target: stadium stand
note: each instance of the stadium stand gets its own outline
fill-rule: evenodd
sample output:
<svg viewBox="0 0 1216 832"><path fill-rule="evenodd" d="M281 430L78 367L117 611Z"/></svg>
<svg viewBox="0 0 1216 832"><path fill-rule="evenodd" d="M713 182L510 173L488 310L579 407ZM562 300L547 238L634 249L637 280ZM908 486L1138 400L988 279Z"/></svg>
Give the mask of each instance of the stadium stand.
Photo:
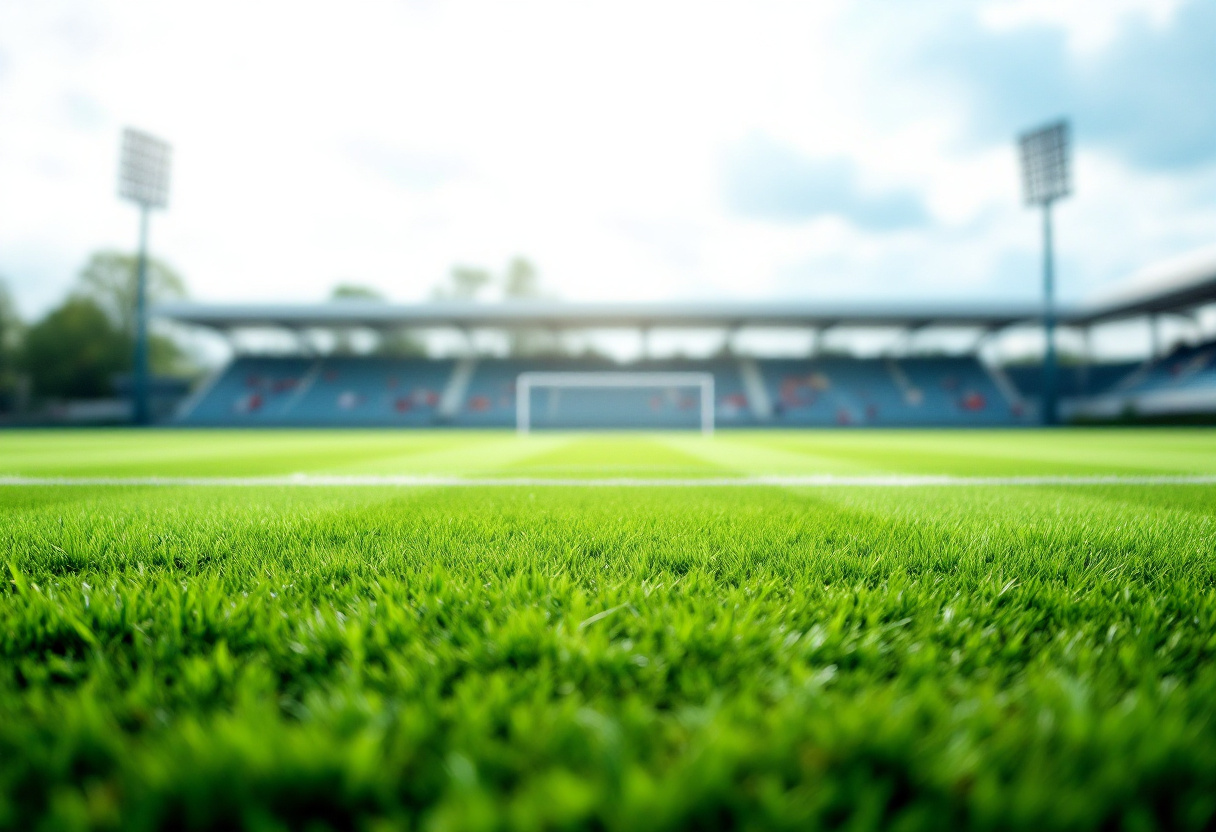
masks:
<svg viewBox="0 0 1216 832"><path fill-rule="evenodd" d="M808 361L762 361L772 383L777 403L778 423L792 425L990 425L1018 423L1021 415L1016 403L1004 394L976 358L912 358L879 360L869 359L834 358Z"/></svg>
<svg viewBox="0 0 1216 832"><path fill-rule="evenodd" d="M1066 365L1057 368L1056 382L1058 394L1062 397L1078 397L1100 395L1110 392L1121 382L1143 366L1143 362L1120 362L1112 363ZM1042 383L1042 366L1037 364L1007 365L1003 370L1024 398L1036 399L1041 395Z"/></svg>
<svg viewBox="0 0 1216 832"><path fill-rule="evenodd" d="M1194 345L1179 345L1167 356L1142 363L1103 393L1085 400L1075 408L1075 415L1094 418L1104 418L1134 414L1154 416L1216 411L1216 341L1209 341Z"/></svg>
<svg viewBox="0 0 1216 832"><path fill-rule="evenodd" d="M441 392L452 373L453 361L367 358L238 358L183 408L178 421L188 424L201 425L261 424L288 425L372 425L425 426L435 423Z"/></svg>
<svg viewBox="0 0 1216 832"><path fill-rule="evenodd" d="M624 367L602 358L484 359L473 361L339 357L335 358L239 358L182 410L179 423L193 425L341 425L499 427L515 425L515 379L525 371L586 372L627 369L638 372L708 372L714 374L716 422L720 427L768 425L797 426L998 425L1019 423L1019 411L975 358L856 359L852 358L784 359L715 358L641 361ZM695 389L533 390L533 423L536 428L652 428L697 426L700 403Z"/></svg>
<svg viewBox="0 0 1216 832"><path fill-rule="evenodd" d="M410 359L359 358L317 360L302 386L298 398L284 415L288 423L423 426L432 424L438 412L442 390L452 373L453 362Z"/></svg>
<svg viewBox="0 0 1216 832"><path fill-rule="evenodd" d="M274 424L280 422L286 411L290 409L312 362L298 358L237 358L218 376L206 384L184 404L179 417L193 424L226 424L237 422L252 424Z"/></svg>
<svg viewBox="0 0 1216 832"><path fill-rule="evenodd" d="M239 357L189 399L176 421L186 424L374 425L500 427L515 424L515 380L524 371L710 372L714 375L718 427L757 425L816 426L1006 425L1036 423L1043 374L1038 366L985 366L976 355L948 357L909 356L870 359L825 355L800 360L726 356L709 359L643 360L624 367L599 358L475 358L437 360L360 357ZM274 329L304 344L310 331L457 332L469 343L480 332L507 334L532 329L558 333L605 330L637 332L644 345L653 330L716 330L730 342L740 330L763 329L813 333L816 344L825 332L884 329L908 336L934 329L976 332L975 350L991 336L1041 321L1041 305L998 302L833 303L806 300L597 303L531 299L497 303L446 300L411 304L353 301L307 304L217 304L180 301L158 305L156 314L182 325L210 329L239 350L238 332ZM1203 343L1142 364L1093 364L1058 368L1056 389L1066 418L1120 418L1129 413L1216 413L1216 343ZM1153 343L1163 315L1198 321L1198 310L1216 305L1216 248L1145 270L1113 293L1089 303L1056 305L1057 324L1080 335L1087 345L1095 328L1141 320L1150 324ZM658 427L696 424L697 408L689 390L537 389L530 404L534 427Z"/></svg>
<svg viewBox="0 0 1216 832"><path fill-rule="evenodd" d="M1216 342L1208 342L1195 346L1181 345L1165 358L1147 363L1116 386L1121 392L1136 394L1183 389L1216 387Z"/></svg>

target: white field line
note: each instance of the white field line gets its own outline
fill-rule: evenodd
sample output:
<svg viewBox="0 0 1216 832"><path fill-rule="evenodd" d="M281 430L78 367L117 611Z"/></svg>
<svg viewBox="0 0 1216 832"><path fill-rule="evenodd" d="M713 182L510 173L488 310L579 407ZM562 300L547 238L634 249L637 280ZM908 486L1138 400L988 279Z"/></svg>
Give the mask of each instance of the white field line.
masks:
<svg viewBox="0 0 1216 832"><path fill-rule="evenodd" d="M446 476L293 474L284 476L240 477L44 477L0 476L0 487L45 486L272 487L473 487L694 488L727 487L962 487L985 486L1096 486L1119 485L1156 486L1183 485L1216 485L1216 475L1047 475L992 477L963 477L944 475L875 475L869 476L789 475L689 478L539 478L532 477L472 478Z"/></svg>

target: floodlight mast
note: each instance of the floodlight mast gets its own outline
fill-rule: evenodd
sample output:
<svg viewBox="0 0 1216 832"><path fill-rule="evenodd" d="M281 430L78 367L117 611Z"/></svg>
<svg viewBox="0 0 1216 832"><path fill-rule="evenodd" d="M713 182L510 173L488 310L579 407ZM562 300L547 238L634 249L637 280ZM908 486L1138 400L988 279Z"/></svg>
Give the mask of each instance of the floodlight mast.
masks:
<svg viewBox="0 0 1216 832"><path fill-rule="evenodd" d="M1042 377L1041 419L1044 425L1055 425L1058 421L1056 370L1052 206L1055 201L1071 194L1070 126L1066 120L1060 120L1023 134L1019 138L1025 200L1028 205L1041 207L1043 212L1043 275L1044 297L1043 320L1045 343Z"/></svg>
<svg viewBox="0 0 1216 832"><path fill-rule="evenodd" d="M169 144L144 132L128 128L123 132L119 179L119 196L140 206L140 226L136 281L134 320L135 325L132 382L133 421L137 426L151 423L151 410L149 402L149 371L147 305L147 246L149 213L152 208L163 208L167 207L171 148Z"/></svg>

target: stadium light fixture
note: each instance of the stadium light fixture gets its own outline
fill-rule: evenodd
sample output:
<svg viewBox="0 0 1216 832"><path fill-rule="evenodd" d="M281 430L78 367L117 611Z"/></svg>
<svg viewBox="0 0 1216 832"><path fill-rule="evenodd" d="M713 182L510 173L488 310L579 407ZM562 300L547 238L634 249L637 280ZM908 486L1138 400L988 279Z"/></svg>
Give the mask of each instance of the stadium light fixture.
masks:
<svg viewBox="0 0 1216 832"><path fill-rule="evenodd" d="M1051 209L1054 202L1071 194L1071 140L1069 123L1064 119L1022 134L1018 140L1021 159L1024 195L1027 205L1041 207L1043 215L1043 274L1044 296L1043 321L1045 344L1042 378L1042 420L1044 424L1053 425L1058 421L1056 375L1053 242Z"/></svg>
<svg viewBox="0 0 1216 832"><path fill-rule="evenodd" d="M171 148L169 144L144 132L128 128L123 133L119 175L119 196L138 205L140 209L140 228L137 264L135 308L135 337L132 380L133 422L141 425L150 423L147 306L147 245L149 212L153 209L167 208L168 198Z"/></svg>

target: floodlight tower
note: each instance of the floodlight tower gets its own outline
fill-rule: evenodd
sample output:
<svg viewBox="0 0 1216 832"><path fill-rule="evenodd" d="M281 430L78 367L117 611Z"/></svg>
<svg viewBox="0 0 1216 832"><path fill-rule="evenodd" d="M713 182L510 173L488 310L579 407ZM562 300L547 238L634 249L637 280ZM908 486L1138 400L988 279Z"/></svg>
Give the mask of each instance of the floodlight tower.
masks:
<svg viewBox="0 0 1216 832"><path fill-rule="evenodd" d="M1043 207L1043 274L1044 296L1043 325L1046 345L1042 373L1042 420L1045 425L1052 425L1058 422L1056 378L1054 286L1054 272L1051 210L1053 202L1071 194L1070 147L1070 128L1067 120L1061 120L1022 134L1018 139L1020 150L1025 200L1028 205Z"/></svg>
<svg viewBox="0 0 1216 832"><path fill-rule="evenodd" d="M119 180L119 196L137 204L140 209L140 228L137 264L134 322L135 328L132 382L133 422L142 426L150 423L147 306L147 241L150 209L167 207L171 148L169 144L144 132L128 128L123 133Z"/></svg>

